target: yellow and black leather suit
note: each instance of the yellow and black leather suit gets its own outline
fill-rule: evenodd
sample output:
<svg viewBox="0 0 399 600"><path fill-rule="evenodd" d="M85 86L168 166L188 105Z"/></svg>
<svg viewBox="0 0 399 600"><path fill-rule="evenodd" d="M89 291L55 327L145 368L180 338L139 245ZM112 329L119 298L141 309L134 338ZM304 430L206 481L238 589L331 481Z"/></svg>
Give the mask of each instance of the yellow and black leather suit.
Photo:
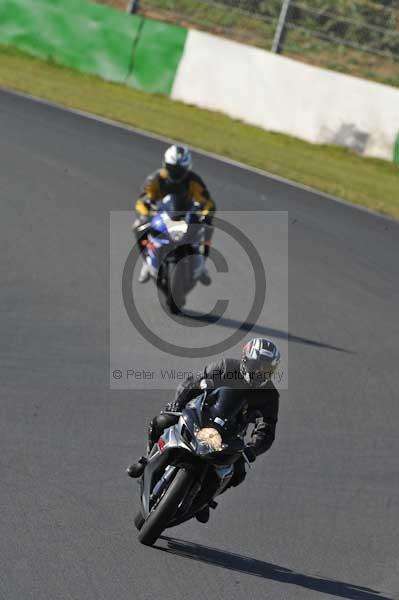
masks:
<svg viewBox="0 0 399 600"><path fill-rule="evenodd" d="M161 200L168 194L181 194L186 196L187 200L194 200L200 204L208 226L205 235L205 239L204 255L208 257L210 242L213 233L212 222L212 218L216 210L216 206L205 184L199 175L190 170L183 180L175 181L169 178L167 170L163 168L151 174L146 180L143 191L135 203L135 209L138 214L138 218L133 225L132 229L136 236L138 243L141 244L145 238L142 232L142 227L144 223L148 222L157 210L157 202Z"/></svg>
<svg viewBox="0 0 399 600"><path fill-rule="evenodd" d="M148 177L145 183L143 192L136 202L135 209L140 216L150 216L156 208L156 202L163 199L167 194L178 194L186 195L188 200L194 200L202 205L203 215L211 219L215 211L215 203L211 197L207 188L200 176L190 170L182 181L173 181L168 177L168 173L166 169L160 169Z"/></svg>

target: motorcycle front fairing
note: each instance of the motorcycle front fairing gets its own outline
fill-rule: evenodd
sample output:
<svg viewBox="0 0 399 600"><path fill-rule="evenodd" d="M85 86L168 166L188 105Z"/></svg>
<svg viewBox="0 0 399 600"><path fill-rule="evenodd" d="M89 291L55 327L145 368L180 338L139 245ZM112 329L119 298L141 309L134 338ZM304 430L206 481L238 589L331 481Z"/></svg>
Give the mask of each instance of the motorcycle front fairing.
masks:
<svg viewBox="0 0 399 600"><path fill-rule="evenodd" d="M178 423L166 429L158 441L153 447L148 457L148 462L141 480L141 489L142 509L143 517L146 518L149 514L151 509L154 492L161 492L161 489L156 489L161 479L164 478L165 485L169 478L173 476L177 468L176 463L179 458L181 462L194 462L193 447L190 441L186 419L182 414L179 419ZM197 406L192 416L197 428L199 427L201 415L201 399L198 399ZM201 466L205 468L205 464Z"/></svg>
<svg viewBox="0 0 399 600"><path fill-rule="evenodd" d="M162 213L154 216L151 222L151 226L146 246L146 261L150 269L151 275L156 278L160 266L162 254L162 249L170 246L171 242L166 225L162 218Z"/></svg>
<svg viewBox="0 0 399 600"><path fill-rule="evenodd" d="M153 218L151 222L151 230L148 236L147 253L147 262L154 278L161 267L164 260L174 260L179 259L185 254L189 254L193 259L192 268L196 280L201 273L203 266L203 258L200 247L204 240L204 227L201 221L202 217L194 202L188 210L176 212L177 199L169 195L165 200L161 201L158 206L159 211Z"/></svg>
<svg viewBox="0 0 399 600"><path fill-rule="evenodd" d="M234 464L241 454L244 444L239 436L227 435L228 444L224 444L220 451L212 451L206 448L197 438L198 432L203 431L206 426L210 426L209 417L204 414L204 404L208 394L204 393L187 404L180 416L178 423L166 429L151 451L148 457L148 463L145 469L142 480L142 511L144 519L149 515L154 501L160 496L170 480L174 476L179 464L189 465L196 473L196 489L192 497L194 512L206 505L214 497L220 494L227 486L234 472ZM185 520L190 517L191 513L180 515L180 519Z"/></svg>
<svg viewBox="0 0 399 600"><path fill-rule="evenodd" d="M184 431L187 427L184 419L181 416L178 423L166 429L158 441L153 447L148 457L148 462L144 471L141 486L142 510L145 519L151 511L153 498L162 493L162 480L165 485L174 475L178 468L178 464L192 464L198 471L207 467L205 463L200 463L198 459L193 452L192 446L184 437Z"/></svg>

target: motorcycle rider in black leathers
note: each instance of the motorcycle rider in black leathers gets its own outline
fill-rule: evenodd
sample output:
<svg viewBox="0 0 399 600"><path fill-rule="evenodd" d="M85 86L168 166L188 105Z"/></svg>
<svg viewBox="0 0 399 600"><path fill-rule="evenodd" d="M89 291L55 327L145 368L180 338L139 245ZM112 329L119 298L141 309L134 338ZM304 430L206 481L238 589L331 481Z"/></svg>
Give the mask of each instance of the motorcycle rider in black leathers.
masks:
<svg viewBox="0 0 399 600"><path fill-rule="evenodd" d="M195 376L188 378L177 388L175 400L166 405L166 412L162 412L152 420L149 429L149 451L158 440L165 429L177 423L179 417L174 412L180 413L188 402L203 392L202 385L205 381L208 387L211 383L216 395L219 391L223 394L230 393L240 400L245 396L246 403L241 419L246 424L252 423L255 425L251 435L251 441L246 445L245 456L250 463L270 448L274 441L279 405L279 393L271 380L280 360L280 352L272 341L262 338L256 338L246 343L242 351L241 360L226 358L208 365ZM235 487L244 481L246 475L245 466L245 458L241 457L235 464L234 474L229 485ZM142 476L147 460L143 456L126 470L131 477L136 478ZM209 506L196 515L197 520L206 523L209 519Z"/></svg>
<svg viewBox="0 0 399 600"><path fill-rule="evenodd" d="M192 171L192 159L190 150L184 146L173 145L167 149L164 156L162 168L150 175L147 179L142 193L135 203L137 218L131 227L140 247L145 243L151 219L156 213L160 202L165 196L172 194L184 197L187 202L196 201L199 205L207 226L205 232L205 242L203 250L204 258L208 258L213 231L212 219L217 207L200 175ZM144 261L139 278L139 283L145 283L149 278L149 269ZM209 285L211 281L205 265L199 280L205 285Z"/></svg>

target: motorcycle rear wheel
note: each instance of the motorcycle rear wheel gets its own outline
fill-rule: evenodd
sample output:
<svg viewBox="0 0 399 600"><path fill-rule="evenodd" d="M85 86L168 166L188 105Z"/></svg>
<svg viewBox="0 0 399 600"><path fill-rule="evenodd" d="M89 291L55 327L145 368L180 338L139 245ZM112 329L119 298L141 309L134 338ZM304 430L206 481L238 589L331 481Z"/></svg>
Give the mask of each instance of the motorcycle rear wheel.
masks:
<svg viewBox="0 0 399 600"><path fill-rule="evenodd" d="M185 467L181 467L170 484L159 503L147 518L142 526L138 535L139 540L143 545L151 546L155 543L177 511L179 504L183 501L191 487L194 479L193 473Z"/></svg>

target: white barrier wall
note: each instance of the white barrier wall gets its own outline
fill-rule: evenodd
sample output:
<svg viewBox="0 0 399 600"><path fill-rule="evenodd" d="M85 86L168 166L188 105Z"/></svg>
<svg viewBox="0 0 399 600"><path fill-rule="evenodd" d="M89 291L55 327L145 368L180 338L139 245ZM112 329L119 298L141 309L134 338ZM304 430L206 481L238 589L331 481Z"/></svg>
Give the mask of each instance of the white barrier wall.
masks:
<svg viewBox="0 0 399 600"><path fill-rule="evenodd" d="M334 143L349 147L367 155L392 160L395 139L399 131L399 89L311 66L255 48L198 31L190 30L184 52L176 76L172 92L172 98L213 110L219 110L233 117L263 128L289 134L316 143Z"/></svg>

